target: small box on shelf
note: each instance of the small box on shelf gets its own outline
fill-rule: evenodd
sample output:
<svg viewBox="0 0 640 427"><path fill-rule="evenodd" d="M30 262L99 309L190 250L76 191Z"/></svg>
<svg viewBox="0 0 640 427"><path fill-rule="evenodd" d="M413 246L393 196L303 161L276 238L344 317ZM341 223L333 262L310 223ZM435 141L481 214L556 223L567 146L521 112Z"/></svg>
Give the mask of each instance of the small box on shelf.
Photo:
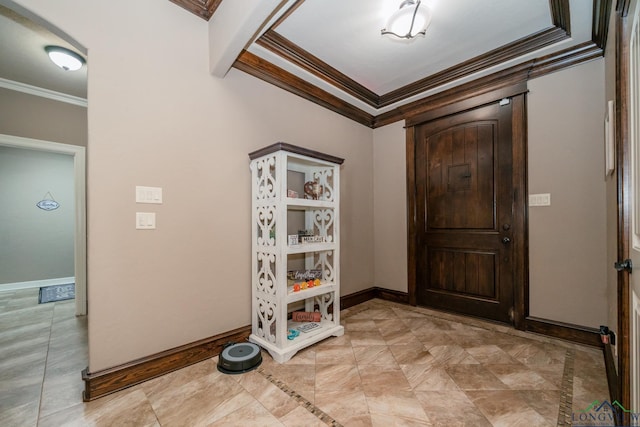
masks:
<svg viewBox="0 0 640 427"><path fill-rule="evenodd" d="M297 312L292 312L292 320L296 322L320 322L321 320L321 313L317 312L309 312L295 311Z"/></svg>

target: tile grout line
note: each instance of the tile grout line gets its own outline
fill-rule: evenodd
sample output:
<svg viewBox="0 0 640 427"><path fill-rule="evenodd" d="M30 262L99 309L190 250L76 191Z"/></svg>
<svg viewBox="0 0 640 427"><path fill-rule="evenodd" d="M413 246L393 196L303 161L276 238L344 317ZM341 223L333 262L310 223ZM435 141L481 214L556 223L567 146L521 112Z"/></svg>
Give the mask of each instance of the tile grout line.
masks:
<svg viewBox="0 0 640 427"><path fill-rule="evenodd" d="M42 401L44 393L44 384L47 372L47 368L51 346L51 340L54 320L55 314L55 301L51 310L51 315L49 329L49 335L47 343L47 349L42 377L38 407L38 411L36 421L36 427L40 422L42 407Z"/></svg>
<svg viewBox="0 0 640 427"><path fill-rule="evenodd" d="M277 379L271 374L266 373L262 368L258 368L256 371L266 378L270 382L288 395L293 398L312 414L326 424L333 427L344 427L340 423L327 414L304 397L296 392L280 380Z"/></svg>
<svg viewBox="0 0 640 427"><path fill-rule="evenodd" d="M568 349L566 352L564 369L561 386L560 401L557 426L568 426L572 425L571 414L572 416L573 392L574 364L575 354L575 349Z"/></svg>

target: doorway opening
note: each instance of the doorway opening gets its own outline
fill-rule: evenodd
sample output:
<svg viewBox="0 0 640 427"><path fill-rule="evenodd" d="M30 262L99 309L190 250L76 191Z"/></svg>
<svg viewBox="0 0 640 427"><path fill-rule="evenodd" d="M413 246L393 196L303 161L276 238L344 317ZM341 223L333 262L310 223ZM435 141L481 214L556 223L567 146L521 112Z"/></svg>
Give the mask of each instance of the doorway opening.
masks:
<svg viewBox="0 0 640 427"><path fill-rule="evenodd" d="M86 184L85 180L86 170L85 147L8 135L0 134L0 146L54 153L73 156L74 182L74 210L75 214L74 233L74 265L76 316L87 315L87 285L86 278L87 274L86 261Z"/></svg>

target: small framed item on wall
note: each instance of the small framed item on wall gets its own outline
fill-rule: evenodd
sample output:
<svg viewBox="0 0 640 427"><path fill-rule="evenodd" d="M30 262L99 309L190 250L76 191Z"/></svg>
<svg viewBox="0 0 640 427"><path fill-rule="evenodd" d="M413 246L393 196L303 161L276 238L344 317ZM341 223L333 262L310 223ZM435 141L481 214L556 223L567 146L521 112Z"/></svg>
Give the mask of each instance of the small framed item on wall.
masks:
<svg viewBox="0 0 640 427"><path fill-rule="evenodd" d="M610 99L607 103L607 108L605 116L604 126L605 154L605 178L612 174L615 169L615 115L614 101Z"/></svg>

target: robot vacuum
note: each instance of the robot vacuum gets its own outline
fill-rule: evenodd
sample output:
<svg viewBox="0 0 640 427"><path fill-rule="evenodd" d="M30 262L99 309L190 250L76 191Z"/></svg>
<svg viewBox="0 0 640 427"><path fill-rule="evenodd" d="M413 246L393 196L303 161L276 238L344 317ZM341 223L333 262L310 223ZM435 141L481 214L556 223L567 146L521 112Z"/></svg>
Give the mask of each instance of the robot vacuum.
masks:
<svg viewBox="0 0 640 427"><path fill-rule="evenodd" d="M219 357L217 367L220 372L227 374L238 374L248 372L258 367L262 361L262 357L260 349L256 344L246 342L248 343L234 343L226 345Z"/></svg>

